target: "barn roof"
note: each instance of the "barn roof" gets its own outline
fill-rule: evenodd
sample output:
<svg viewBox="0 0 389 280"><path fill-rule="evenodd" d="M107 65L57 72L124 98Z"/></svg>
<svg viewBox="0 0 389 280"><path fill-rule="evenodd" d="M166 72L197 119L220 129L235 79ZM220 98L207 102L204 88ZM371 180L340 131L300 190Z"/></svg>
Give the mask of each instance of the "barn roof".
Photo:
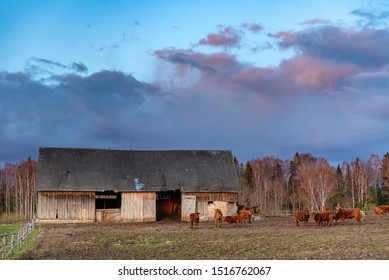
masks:
<svg viewBox="0 0 389 280"><path fill-rule="evenodd" d="M160 191L178 189L189 192L236 192L240 191L239 181L233 163L232 153L228 151L188 150L168 150L160 151L118 150L68 148L39 148L37 190L42 191L104 191L108 190L119 191Z"/></svg>

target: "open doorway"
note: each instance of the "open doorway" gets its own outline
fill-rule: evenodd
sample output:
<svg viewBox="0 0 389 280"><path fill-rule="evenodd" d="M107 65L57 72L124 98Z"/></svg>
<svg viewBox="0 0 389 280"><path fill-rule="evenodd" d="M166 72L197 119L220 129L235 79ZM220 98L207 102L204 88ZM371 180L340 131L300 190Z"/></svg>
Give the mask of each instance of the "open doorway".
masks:
<svg viewBox="0 0 389 280"><path fill-rule="evenodd" d="M161 191L156 193L156 217L157 221L159 221L167 219L176 220L180 220L181 214L181 194L180 190L172 190L168 191Z"/></svg>
<svg viewBox="0 0 389 280"><path fill-rule="evenodd" d="M121 193L113 192L115 191L107 191L103 192L96 192L95 199L96 197L96 209L120 209L121 207Z"/></svg>

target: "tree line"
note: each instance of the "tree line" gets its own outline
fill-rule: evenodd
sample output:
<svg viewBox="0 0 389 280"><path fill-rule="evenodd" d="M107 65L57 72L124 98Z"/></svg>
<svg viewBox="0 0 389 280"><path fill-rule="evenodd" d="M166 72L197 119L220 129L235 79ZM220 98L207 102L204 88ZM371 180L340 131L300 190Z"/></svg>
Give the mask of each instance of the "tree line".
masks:
<svg viewBox="0 0 389 280"><path fill-rule="evenodd" d="M27 220L31 219L36 212L37 198L35 187L36 182L37 164L36 160L29 159L16 164L6 163L4 168L0 168L0 214L3 213L7 217L16 213L19 217Z"/></svg>
<svg viewBox="0 0 389 280"><path fill-rule="evenodd" d="M389 200L389 153L385 154L381 160L375 153L366 161L357 158L350 162L344 162L336 167L332 167L326 159L312 156L308 153L301 154L296 153L292 160L283 160L270 156L259 159L250 160L246 164L240 163L234 157L234 161L241 184L240 202L245 205L261 207L267 213L289 213L298 210L308 209L312 211L317 211L338 206L350 208L357 207L369 211L375 206L381 204L388 204Z"/></svg>

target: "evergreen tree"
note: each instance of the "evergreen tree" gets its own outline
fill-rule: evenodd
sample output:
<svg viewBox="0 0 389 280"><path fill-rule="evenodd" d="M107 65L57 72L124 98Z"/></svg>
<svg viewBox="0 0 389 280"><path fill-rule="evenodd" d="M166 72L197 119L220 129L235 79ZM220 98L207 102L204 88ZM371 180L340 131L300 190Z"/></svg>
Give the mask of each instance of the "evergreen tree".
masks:
<svg viewBox="0 0 389 280"><path fill-rule="evenodd" d="M252 167L249 161L248 163L247 161L246 165L244 177L246 181L246 185L250 188L253 188L253 172Z"/></svg>
<svg viewBox="0 0 389 280"><path fill-rule="evenodd" d="M344 205L345 194L346 190L345 185L345 181L342 170L339 164L338 165L336 171L336 194L332 202L333 206L342 205Z"/></svg>
<svg viewBox="0 0 389 280"><path fill-rule="evenodd" d="M388 204L389 200L389 153L386 153L383 158L382 166L381 170L382 182L382 188L379 199L380 204Z"/></svg>

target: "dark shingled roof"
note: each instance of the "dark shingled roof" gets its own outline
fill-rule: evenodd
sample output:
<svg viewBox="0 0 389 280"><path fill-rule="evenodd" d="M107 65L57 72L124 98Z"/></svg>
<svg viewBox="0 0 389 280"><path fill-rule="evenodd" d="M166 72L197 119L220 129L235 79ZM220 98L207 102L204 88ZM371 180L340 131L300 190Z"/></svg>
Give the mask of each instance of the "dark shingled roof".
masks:
<svg viewBox="0 0 389 280"><path fill-rule="evenodd" d="M120 191L159 191L179 189L188 192L240 192L240 186L233 162L232 153L227 151L177 150L153 151L88 149L60 148L40 148L38 163L37 191L103 191L107 190ZM135 185L135 178L143 185Z"/></svg>

